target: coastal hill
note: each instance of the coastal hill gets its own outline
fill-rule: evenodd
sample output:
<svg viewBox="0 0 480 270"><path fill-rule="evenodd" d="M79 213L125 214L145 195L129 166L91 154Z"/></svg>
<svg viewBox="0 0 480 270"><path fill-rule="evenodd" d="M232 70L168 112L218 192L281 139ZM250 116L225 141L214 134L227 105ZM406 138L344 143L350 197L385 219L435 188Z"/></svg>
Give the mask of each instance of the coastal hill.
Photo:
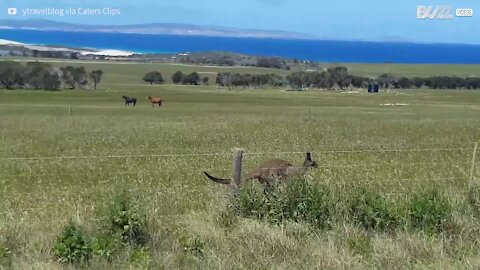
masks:
<svg viewBox="0 0 480 270"><path fill-rule="evenodd" d="M30 30L53 31L78 32L101 33L103 32L108 33L145 34L196 36L234 37L253 38L271 38L294 39L311 39L312 37L305 34L291 32L281 31L242 29L184 24L162 23L143 24L121 25L91 25L67 23L41 19L23 20L5 20L0 20L0 29L15 29Z"/></svg>

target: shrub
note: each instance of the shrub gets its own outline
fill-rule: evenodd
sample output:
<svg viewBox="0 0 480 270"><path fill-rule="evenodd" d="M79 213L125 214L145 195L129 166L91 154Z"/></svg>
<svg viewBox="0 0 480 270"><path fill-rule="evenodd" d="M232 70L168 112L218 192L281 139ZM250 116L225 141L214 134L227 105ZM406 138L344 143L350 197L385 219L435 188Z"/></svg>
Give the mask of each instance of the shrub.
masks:
<svg viewBox="0 0 480 270"><path fill-rule="evenodd" d="M298 222L306 222L318 228L325 228L329 223L331 215L331 209L333 205L328 188L317 185L311 184L306 180L302 178L287 182L285 186L279 188L274 196L273 210L276 219L280 221L287 220Z"/></svg>
<svg viewBox="0 0 480 270"><path fill-rule="evenodd" d="M67 226L64 229L60 236L58 237L54 246L54 252L60 263L72 263L76 264L78 263L82 264L88 262L92 255L92 251L86 236L82 230L71 220Z"/></svg>
<svg viewBox="0 0 480 270"><path fill-rule="evenodd" d="M254 185L247 185L246 187L242 188L235 198L231 206L233 210L237 211L241 216L249 218L254 218L262 220L268 217L270 210L270 201L261 190Z"/></svg>
<svg viewBox="0 0 480 270"><path fill-rule="evenodd" d="M412 227L423 230L427 232L438 232L443 230L451 214L451 207L447 199L442 196L435 190L424 193L422 193L415 195L410 204L410 219Z"/></svg>
<svg viewBox="0 0 480 270"><path fill-rule="evenodd" d="M401 225L401 219L393 205L388 203L386 199L373 192L363 190L357 194L356 194L350 205L350 209L354 222L362 226L366 229L385 231L390 231L395 229Z"/></svg>
<svg viewBox="0 0 480 270"><path fill-rule="evenodd" d="M100 257L103 257L111 261L114 253L118 250L119 246L119 238L114 235L104 234L102 234L97 236L92 240L91 245L93 255Z"/></svg>
<svg viewBox="0 0 480 270"><path fill-rule="evenodd" d="M119 234L124 243L129 244L143 246L147 243L148 235L146 228L146 216L140 210L139 204L131 200L126 193L123 193L115 199L110 209L110 214L109 219L111 227L111 232L114 234Z"/></svg>
<svg viewBox="0 0 480 270"><path fill-rule="evenodd" d="M276 223L281 223L288 220L296 222L306 222L318 228L325 228L329 223L331 215L330 209L333 205L329 191L325 188L318 185L310 184L306 179L292 179L292 180L274 187L265 192L260 188L250 185L243 188L238 195L233 203L235 207L231 208L239 212L237 213L244 217L270 221Z"/></svg>
<svg viewBox="0 0 480 270"><path fill-rule="evenodd" d="M147 269L151 259L150 254L150 252L145 248L134 248L130 256L130 262L136 266L138 266L142 269Z"/></svg>

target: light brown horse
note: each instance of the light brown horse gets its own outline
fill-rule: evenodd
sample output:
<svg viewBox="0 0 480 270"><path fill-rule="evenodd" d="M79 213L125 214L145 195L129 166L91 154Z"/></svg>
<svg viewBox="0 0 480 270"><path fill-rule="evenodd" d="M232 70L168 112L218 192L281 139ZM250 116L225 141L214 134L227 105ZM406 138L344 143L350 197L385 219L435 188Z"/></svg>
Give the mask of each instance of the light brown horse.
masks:
<svg viewBox="0 0 480 270"><path fill-rule="evenodd" d="M148 96L146 99L150 101L152 105L153 108L156 105L154 104L158 104L159 107L163 107L162 106L163 101L161 97L154 97Z"/></svg>

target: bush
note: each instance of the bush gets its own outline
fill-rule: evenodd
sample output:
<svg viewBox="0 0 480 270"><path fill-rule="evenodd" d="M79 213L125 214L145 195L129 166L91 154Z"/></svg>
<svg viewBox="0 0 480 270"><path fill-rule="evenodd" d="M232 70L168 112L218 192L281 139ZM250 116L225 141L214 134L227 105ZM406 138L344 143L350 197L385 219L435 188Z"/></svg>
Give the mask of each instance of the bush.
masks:
<svg viewBox="0 0 480 270"><path fill-rule="evenodd" d="M330 210L333 206L329 191L324 187L317 185L310 184L308 181L302 178L289 181L285 186L280 188L274 196L274 204L273 211L276 219L280 221L287 220L298 222L306 222L318 228L324 228L328 226L330 220L331 214Z"/></svg>
<svg viewBox="0 0 480 270"><path fill-rule="evenodd" d="M92 240L91 245L93 255L106 258L109 261L111 261L114 253L119 249L119 237L112 235L106 234L102 234L97 236Z"/></svg>
<svg viewBox="0 0 480 270"><path fill-rule="evenodd" d="M241 216L249 218L254 218L262 220L268 217L270 210L270 202L263 192L259 188L254 185L248 185L242 188L235 198L231 205L231 209L238 212Z"/></svg>
<svg viewBox="0 0 480 270"><path fill-rule="evenodd" d="M134 265L141 269L147 269L151 259L150 252L145 248L134 248L130 256L130 262Z"/></svg>
<svg viewBox="0 0 480 270"><path fill-rule="evenodd" d="M416 195L411 202L410 207L410 219L412 227L423 230L427 232L438 232L443 230L451 214L451 207L446 198L442 197L436 190L425 193L421 193Z"/></svg>
<svg viewBox="0 0 480 270"><path fill-rule="evenodd" d="M279 185L266 192L252 185L246 187L241 190L233 204L236 207L231 208L237 211L239 215L249 218L255 218L261 220L266 220L276 223L281 223L285 221L304 222L308 223L318 228L325 228L329 223L331 215L330 209L333 205L329 191L325 188L317 185L311 184L305 179L293 179L283 184Z"/></svg>
<svg viewBox="0 0 480 270"><path fill-rule="evenodd" d="M146 215L140 211L139 204L131 200L127 194L124 193L115 199L110 209L110 213L109 219L111 227L111 232L114 234L119 234L123 242L127 244L143 246L145 245L148 239L148 234L146 228Z"/></svg>
<svg viewBox="0 0 480 270"><path fill-rule="evenodd" d="M363 190L358 194L356 194L350 205L350 209L354 222L362 226L366 229L385 231L390 231L395 229L401 225L401 216L397 212L393 205L388 203L386 199L372 192Z"/></svg>
<svg viewBox="0 0 480 270"><path fill-rule="evenodd" d="M58 237L54 246L54 252L60 263L65 263L82 264L88 262L92 255L92 251L86 236L82 230L72 221L71 220L67 226L64 229L60 236Z"/></svg>

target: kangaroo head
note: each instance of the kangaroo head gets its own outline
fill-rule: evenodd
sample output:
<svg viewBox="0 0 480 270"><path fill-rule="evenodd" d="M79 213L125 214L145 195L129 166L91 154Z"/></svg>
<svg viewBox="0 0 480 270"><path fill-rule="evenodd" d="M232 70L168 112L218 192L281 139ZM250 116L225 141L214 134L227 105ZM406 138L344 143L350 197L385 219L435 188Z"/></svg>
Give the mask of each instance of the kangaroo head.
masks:
<svg viewBox="0 0 480 270"><path fill-rule="evenodd" d="M312 159L311 154L312 153L308 152L306 154L305 160L303 164L304 167L309 168L318 168L318 164Z"/></svg>

